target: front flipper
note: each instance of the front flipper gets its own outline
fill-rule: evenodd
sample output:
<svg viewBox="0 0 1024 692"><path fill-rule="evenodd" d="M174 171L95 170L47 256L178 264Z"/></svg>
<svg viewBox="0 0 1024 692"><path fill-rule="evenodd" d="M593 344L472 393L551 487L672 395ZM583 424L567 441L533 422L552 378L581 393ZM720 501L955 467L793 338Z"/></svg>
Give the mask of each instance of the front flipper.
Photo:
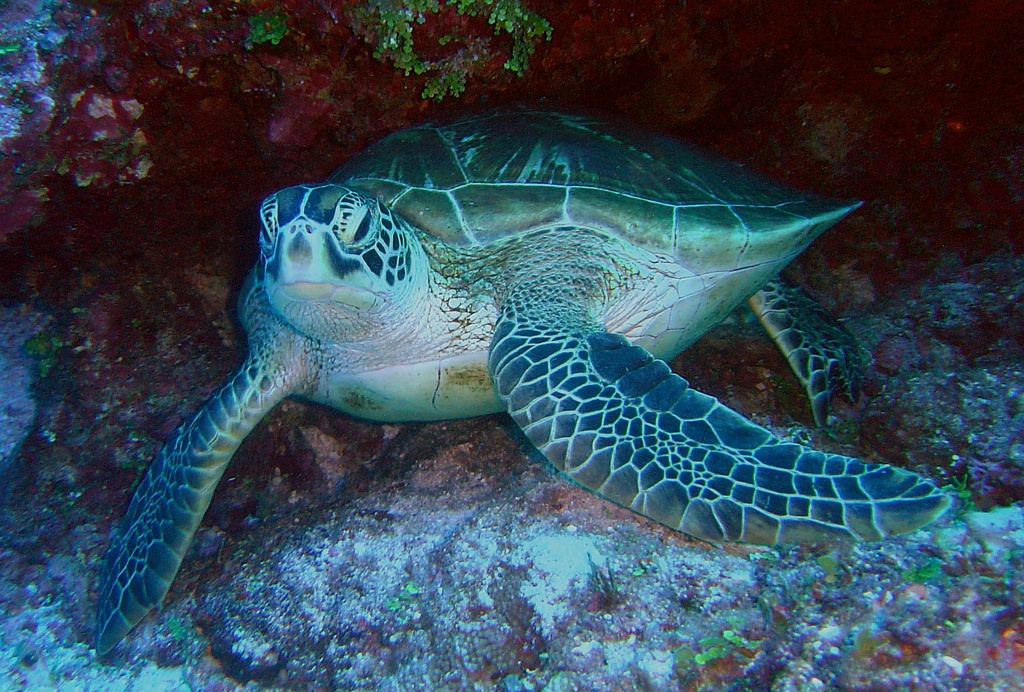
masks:
<svg viewBox="0 0 1024 692"><path fill-rule="evenodd" d="M281 374L268 372L252 357L198 413L191 422L176 430L155 458L136 490L120 526L112 536L99 586L97 610L96 649L99 655L106 653L165 596L227 464L242 441L263 416L289 392Z"/></svg>
<svg viewBox="0 0 1024 692"><path fill-rule="evenodd" d="M915 529L933 520L947 508L950 499L924 479L908 471L815 450L780 440L705 394L694 391L664 363L619 335L607 333L578 306L532 292L513 296L504 306L490 349L489 363L496 389L514 419L545 456L572 479L614 501L669 526L708 541L742 541L764 544L815 540L835 535L871 541Z"/></svg>
<svg viewBox="0 0 1024 692"><path fill-rule="evenodd" d="M816 425L822 426L826 424L833 394L842 386L854 403L859 398L860 362L857 345L852 336L800 288L777 279L768 284L749 299L748 304L783 354L807 393Z"/></svg>

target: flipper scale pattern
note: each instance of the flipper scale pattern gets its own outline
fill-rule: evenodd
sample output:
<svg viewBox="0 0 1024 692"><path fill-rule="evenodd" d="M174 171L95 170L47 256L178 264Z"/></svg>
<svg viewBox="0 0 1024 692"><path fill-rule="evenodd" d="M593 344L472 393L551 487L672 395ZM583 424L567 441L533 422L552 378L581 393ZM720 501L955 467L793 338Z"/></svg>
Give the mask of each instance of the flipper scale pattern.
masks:
<svg viewBox="0 0 1024 692"><path fill-rule="evenodd" d="M619 335L607 333L570 300L563 304L528 295L511 298L505 307L491 347L490 366L499 396L533 443L568 477L616 502L667 525L708 541L741 541L764 544L816 540L831 536L873 541L922 526L943 512L950 499L927 481L910 472L811 449L779 439L708 396L691 389L663 363Z"/></svg>
<svg viewBox="0 0 1024 692"><path fill-rule="evenodd" d="M860 359L858 347L853 337L804 292L795 286L778 277L760 289L749 299L748 304L786 358L794 374L802 384L810 402L815 423L820 426L826 425L833 396L842 387L853 402L858 401L860 389Z"/></svg>
<svg viewBox="0 0 1024 692"><path fill-rule="evenodd" d="M96 650L101 655L108 651L150 610L163 601L228 462L242 441L264 414L282 399L285 392L251 362L240 370L191 420L176 431L157 455L136 490L124 518L112 537L99 587L96 630Z"/></svg>

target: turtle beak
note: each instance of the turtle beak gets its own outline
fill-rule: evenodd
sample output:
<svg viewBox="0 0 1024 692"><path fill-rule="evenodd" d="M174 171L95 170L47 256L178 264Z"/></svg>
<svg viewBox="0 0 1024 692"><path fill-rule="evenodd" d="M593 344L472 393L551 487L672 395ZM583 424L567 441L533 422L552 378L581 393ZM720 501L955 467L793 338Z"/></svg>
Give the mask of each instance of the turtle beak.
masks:
<svg viewBox="0 0 1024 692"><path fill-rule="evenodd" d="M272 302L279 298L286 301L338 302L359 309L367 309L378 302L373 283L375 278L359 259L342 252L333 236L321 225L301 217L280 230L276 247L266 266L266 283Z"/></svg>
<svg viewBox="0 0 1024 692"><path fill-rule="evenodd" d="M328 283L314 283L299 281L285 284L278 283L272 288L268 287L272 304L282 300L297 302L305 302L322 303L326 302L342 304L358 310L364 311L373 308L378 302L376 294L368 290L349 285Z"/></svg>

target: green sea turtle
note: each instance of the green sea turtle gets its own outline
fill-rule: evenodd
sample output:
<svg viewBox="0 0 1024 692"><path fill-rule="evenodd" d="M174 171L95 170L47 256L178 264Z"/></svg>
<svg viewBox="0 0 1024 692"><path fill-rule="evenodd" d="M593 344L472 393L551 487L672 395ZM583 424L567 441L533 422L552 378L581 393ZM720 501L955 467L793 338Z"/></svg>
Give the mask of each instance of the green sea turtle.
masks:
<svg viewBox="0 0 1024 692"><path fill-rule="evenodd" d="M261 207L260 257L241 295L240 312L249 340L248 357L227 384L166 442L143 478L109 547L99 589L96 650L104 654L164 597L229 460L256 423L287 395L302 397L377 421L434 420L506 411L553 464L576 482L632 510L704 540L771 544L839 536L872 541L924 525L946 510L948 497L916 474L782 441L688 384L664 363L749 297L815 401L816 417L824 417L832 379L844 372L845 353L799 328L808 306L771 281L815 237L856 207L787 189L673 140L594 118L542 112L503 111L397 132L349 161L325 183L289 187L267 197Z"/></svg>

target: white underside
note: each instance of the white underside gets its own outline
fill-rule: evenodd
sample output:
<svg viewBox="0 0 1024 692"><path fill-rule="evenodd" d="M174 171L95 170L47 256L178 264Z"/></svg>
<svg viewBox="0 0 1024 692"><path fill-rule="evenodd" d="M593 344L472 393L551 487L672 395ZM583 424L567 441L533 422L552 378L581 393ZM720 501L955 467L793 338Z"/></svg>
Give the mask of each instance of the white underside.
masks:
<svg viewBox="0 0 1024 692"><path fill-rule="evenodd" d="M487 364L487 350L481 350L433 361L400 365L357 373L335 373L325 380L312 399L358 417L384 422L436 420L470 417L505 410L494 391Z"/></svg>
<svg viewBox="0 0 1024 692"><path fill-rule="evenodd" d="M487 363L487 344L482 347L455 355L381 368L362 369L357 373L346 372L344 368L325 368L329 372L312 399L358 417L385 422L462 418L503 411L504 407L495 394ZM604 321L607 330L624 335L659 358L669 360L692 343L736 306L737 296L746 297L738 286L758 286L779 270L777 265L754 267L745 270L698 276L674 262L666 259L655 263L658 269L638 289L622 291L617 300L607 308ZM493 332L492 316L487 319L491 324L478 326Z"/></svg>

